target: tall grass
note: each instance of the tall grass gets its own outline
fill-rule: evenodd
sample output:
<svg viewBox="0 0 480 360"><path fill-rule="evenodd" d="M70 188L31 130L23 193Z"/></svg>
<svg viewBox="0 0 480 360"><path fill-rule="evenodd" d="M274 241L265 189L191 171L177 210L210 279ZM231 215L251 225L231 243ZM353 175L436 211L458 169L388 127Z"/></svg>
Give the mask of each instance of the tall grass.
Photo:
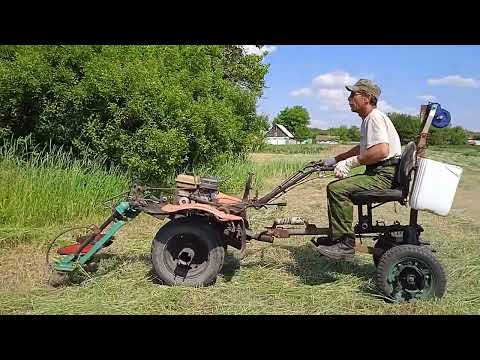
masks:
<svg viewBox="0 0 480 360"><path fill-rule="evenodd" d="M130 176L116 167L106 165L105 158L85 158L75 159L71 152L52 146L41 148L33 146L29 138L16 140L4 141L0 148L0 234L0 247L8 243L29 241L33 239L41 238L48 229L56 229L77 224L98 223L110 212L103 204L104 201L129 189ZM240 158L225 159L215 167L198 167L193 173L203 176L214 176L220 179L220 190L227 193L239 194L243 191L249 171L256 174L253 188L261 193L266 189L265 178L275 178L280 182L306 164L305 158L292 157L291 159L258 163Z"/></svg>
<svg viewBox="0 0 480 360"><path fill-rule="evenodd" d="M300 158L296 158L288 160L275 160L263 163L256 163L250 160L232 158L224 161L214 168L200 167L196 169L196 174L202 176L216 176L220 181L220 190L228 193L239 194L244 188L249 172L255 173L255 181L252 185L254 190L271 190L266 188L265 178L273 178L277 179L279 183L284 179L293 174L306 165L305 159Z"/></svg>
<svg viewBox="0 0 480 360"><path fill-rule="evenodd" d="M120 172L118 168L106 165L105 161L99 158L93 159L86 158L74 159L71 153L59 148L52 146L42 148L32 147L30 139L23 140L5 141L0 147L0 215L0 246L6 242L34 237L34 233L40 229L74 223L79 223L97 219L103 206L102 201L128 189L129 179L127 175Z"/></svg>

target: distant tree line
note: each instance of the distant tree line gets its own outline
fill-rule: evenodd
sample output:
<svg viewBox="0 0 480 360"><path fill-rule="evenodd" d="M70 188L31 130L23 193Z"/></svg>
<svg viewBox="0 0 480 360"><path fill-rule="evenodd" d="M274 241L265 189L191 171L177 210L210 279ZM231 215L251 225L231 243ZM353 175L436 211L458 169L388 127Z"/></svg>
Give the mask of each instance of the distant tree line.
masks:
<svg viewBox="0 0 480 360"><path fill-rule="evenodd" d="M480 134L476 133L472 133L459 126L454 127L450 126L440 129L431 126L429 133L430 135L428 143L431 145L464 145L469 137L480 139ZM411 141L415 141L419 131L420 123L419 117L400 113L387 113L392 121L399 135L402 145ZM340 142L358 142L360 139L360 129L356 126L342 126L323 130L315 128L310 129L313 140L319 135L325 135L336 136Z"/></svg>
<svg viewBox="0 0 480 360"><path fill-rule="evenodd" d="M439 129L431 126L429 131L430 135L428 142L431 145L461 145L466 144L468 138L468 134L466 130L459 126L452 127L451 125L447 127ZM399 134L402 144L405 144L411 141L415 141L420 129L420 120L418 116L414 116L398 113L388 113L388 114Z"/></svg>

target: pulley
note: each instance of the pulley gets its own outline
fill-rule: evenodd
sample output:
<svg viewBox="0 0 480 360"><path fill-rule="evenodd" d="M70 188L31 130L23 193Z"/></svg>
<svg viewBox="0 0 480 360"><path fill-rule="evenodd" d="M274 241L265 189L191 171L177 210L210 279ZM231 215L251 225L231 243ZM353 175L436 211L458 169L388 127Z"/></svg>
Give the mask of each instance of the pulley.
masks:
<svg viewBox="0 0 480 360"><path fill-rule="evenodd" d="M435 113L434 117L432 121L432 125L437 128L443 128L449 125L451 120L451 116L449 112L446 110L441 108L440 104L436 103L433 104L437 104L437 109ZM428 105L431 106L433 103L432 104Z"/></svg>

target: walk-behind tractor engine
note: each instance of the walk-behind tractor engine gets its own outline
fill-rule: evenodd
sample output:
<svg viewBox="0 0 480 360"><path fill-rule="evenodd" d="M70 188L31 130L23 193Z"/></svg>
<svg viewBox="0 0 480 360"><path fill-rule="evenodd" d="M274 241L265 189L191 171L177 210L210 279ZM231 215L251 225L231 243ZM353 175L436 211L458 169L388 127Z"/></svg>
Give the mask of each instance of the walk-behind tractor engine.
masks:
<svg viewBox="0 0 480 360"><path fill-rule="evenodd" d="M218 180L214 178L201 177L189 175L179 175L176 179L176 201L180 204L186 204L193 203L197 201L205 203L214 202L219 193L219 187Z"/></svg>
<svg viewBox="0 0 480 360"><path fill-rule="evenodd" d="M57 250L60 258L53 263L52 285L57 285L68 279L70 274L79 269L88 270L94 262L94 254L113 242L115 234L127 223L143 212L157 218L170 220L160 228L153 241L151 249L151 259L156 275L166 285L207 286L213 284L222 268L227 247L231 246L244 253L247 242L254 240L272 243L275 238L312 235L317 239L329 236L329 228L311 224L299 217L275 220L272 225L257 233L252 232L247 217L247 210L287 204L274 202L290 190L309 181L330 176L332 170L320 161L310 163L262 197L250 197L251 184L254 174L249 174L242 199L219 192L218 179L183 174L176 177L176 187L171 189L148 188L135 185L124 200L116 205L112 214L103 224L87 234L77 238L75 243ZM450 114L434 102L421 107L421 130L416 143L412 142L405 146L396 173L394 188L382 191L361 191L353 194L350 199L358 208L358 224L354 227L357 240L356 251L373 254L374 263L377 268L376 283L385 297L397 301L442 297L446 289L446 276L443 267L433 255L433 251L421 237L423 229L417 222L418 210L427 210L444 216L449 212L462 170L455 166L432 161L424 158L430 124L445 128L450 122ZM402 225L398 221L391 225L377 222L373 224L372 210L389 202L398 202L403 205L411 204L409 224ZM427 186L433 177L442 182L441 187L435 189L434 196L430 196L431 185ZM366 246L365 240L373 240L373 246ZM170 190L170 196L164 196L166 190Z"/></svg>

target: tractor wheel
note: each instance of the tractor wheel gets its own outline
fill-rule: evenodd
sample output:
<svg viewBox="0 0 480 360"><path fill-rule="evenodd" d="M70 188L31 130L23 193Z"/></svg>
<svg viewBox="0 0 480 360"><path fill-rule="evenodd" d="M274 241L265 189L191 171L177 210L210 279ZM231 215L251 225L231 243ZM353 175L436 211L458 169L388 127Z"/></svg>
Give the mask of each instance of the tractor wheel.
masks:
<svg viewBox="0 0 480 360"><path fill-rule="evenodd" d="M380 254L373 254L373 261L375 266L378 267L378 266L380 259L384 254L387 251L392 247L390 246L389 246L383 243L384 242L377 241L374 246L374 248L376 251L380 250L382 251L378 253Z"/></svg>
<svg viewBox="0 0 480 360"><path fill-rule="evenodd" d="M377 285L386 297L396 302L400 302L421 299L441 298L445 294L447 278L444 269L440 263L433 255L431 251L421 246L409 245L400 245L387 250L381 257L378 264L376 276L376 281Z"/></svg>
<svg viewBox="0 0 480 360"><path fill-rule="evenodd" d="M200 218L188 217L170 221L158 231L152 245L152 261L154 269L159 279L167 285L180 285L200 287L212 285L216 280L219 272L223 265L225 253L223 243L215 224Z"/></svg>

